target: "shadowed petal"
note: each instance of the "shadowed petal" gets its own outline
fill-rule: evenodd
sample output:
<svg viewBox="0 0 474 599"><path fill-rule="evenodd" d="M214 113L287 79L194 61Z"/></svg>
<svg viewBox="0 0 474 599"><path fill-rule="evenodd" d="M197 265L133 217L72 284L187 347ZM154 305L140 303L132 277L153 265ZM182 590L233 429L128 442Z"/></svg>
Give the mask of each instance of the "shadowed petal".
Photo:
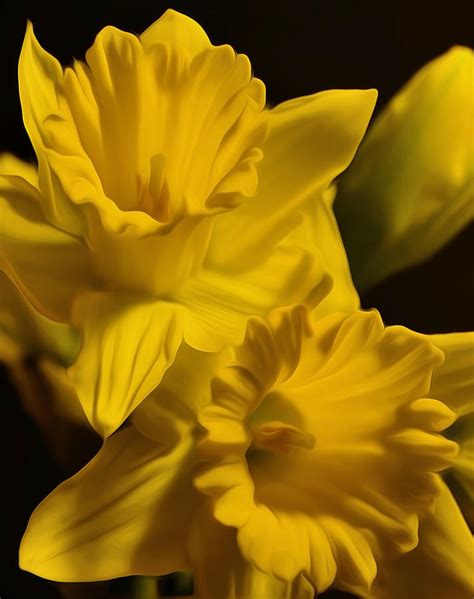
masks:
<svg viewBox="0 0 474 599"><path fill-rule="evenodd" d="M134 428L127 428L108 439L95 458L73 477L60 485L41 503L32 515L20 547L20 567L42 577L63 582L80 582L109 579L131 575L158 575L189 568L186 552L186 542L191 513L194 507L193 494L187 469L187 459L191 440L184 440L171 450L165 451L162 446L141 436Z"/></svg>
<svg viewBox="0 0 474 599"><path fill-rule="evenodd" d="M455 599L471 599L474 594L474 572L473 568L474 552L474 544L472 536L449 489L443 484L441 493L435 503L433 511L420 525L419 543L417 548L393 562L381 564L378 575L368 597L375 599Z"/></svg>
<svg viewBox="0 0 474 599"><path fill-rule="evenodd" d="M0 267L5 270L36 309L53 320L69 321L72 300L77 293L93 286L95 282L90 263L90 257L86 246L81 240L49 224L44 217L41 207L41 198L37 189L20 176L0 175Z"/></svg>

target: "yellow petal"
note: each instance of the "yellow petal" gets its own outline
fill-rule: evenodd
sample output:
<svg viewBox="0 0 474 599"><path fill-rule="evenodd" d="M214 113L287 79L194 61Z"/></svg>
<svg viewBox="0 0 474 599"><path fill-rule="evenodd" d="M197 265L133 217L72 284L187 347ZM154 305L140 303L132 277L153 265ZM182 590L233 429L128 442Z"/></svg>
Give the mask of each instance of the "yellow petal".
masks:
<svg viewBox="0 0 474 599"><path fill-rule="evenodd" d="M170 443L183 434L191 434L197 427L197 415L210 401L210 385L217 369L224 365L230 358L231 351L229 347L218 353L202 352L195 350L183 342L178 349L174 362L164 374L163 378L158 386L135 410L132 417L134 425L143 435L158 442L165 443Z"/></svg>
<svg viewBox="0 0 474 599"><path fill-rule="evenodd" d="M442 401L460 416L474 411L474 333L469 331L464 333L457 333L433 335L428 337L431 342L442 350L445 355L445 362L435 369L431 385L430 394L437 399Z"/></svg>
<svg viewBox="0 0 474 599"><path fill-rule="evenodd" d="M288 583L260 571L244 559L238 549L235 530L223 526L217 522L203 509L194 517L190 538L189 550L194 569L194 578L195 592L193 596L199 599L217 598L222 599L261 599L314 599L314 589L304 577L300 576L293 582Z"/></svg>
<svg viewBox="0 0 474 599"><path fill-rule="evenodd" d="M42 126L47 117L58 112L58 105L57 86L61 83L63 76L63 71L59 62L41 47L35 37L32 24L28 23L19 63L19 89L25 127L36 152L41 148L43 135Z"/></svg>
<svg viewBox="0 0 474 599"><path fill-rule="evenodd" d="M251 268L236 275L221 269L204 268L196 277L191 278L181 292L178 299L188 309L185 314L184 335L188 344L203 351L218 351L226 343L238 344L243 338L247 322L250 316L257 315L264 316L277 306L283 306L306 302L311 305L317 305L329 290L332 282L323 269L319 255L312 255L303 249L289 243L280 245L264 260L255 262Z"/></svg>
<svg viewBox="0 0 474 599"><path fill-rule="evenodd" d="M440 400L455 412L458 418L456 422L446 431L446 435L458 443L460 447L460 451L449 473L449 480L453 485L453 490L457 492L464 515L469 522L473 522L474 504L474 333L470 332L433 335L428 336L429 340L442 350L445 355L445 362L435 369L432 380L430 394Z"/></svg>
<svg viewBox="0 0 474 599"><path fill-rule="evenodd" d="M419 543L417 548L393 562L381 564L369 597L375 599L434 599L472 599L474 592L474 544L472 536L448 488L443 484L441 493L435 503L433 512L421 522L420 529Z"/></svg>
<svg viewBox="0 0 474 599"><path fill-rule="evenodd" d="M210 251L210 259L217 264L238 268L252 263L256 252L261 252L263 247L268 251L294 227L297 210L310 196L314 201L350 163L365 132L376 100L376 92L372 90L334 90L288 101L272 109L269 114L269 134L263 149L264 157L259 169L259 184L256 197L232 212L221 216L216 224Z"/></svg>
<svg viewBox="0 0 474 599"><path fill-rule="evenodd" d="M143 297L91 292L78 297L74 306L73 321L82 334L82 345L77 361L68 371L84 410L91 424L105 438L116 430L128 416L159 383L164 373L173 361L181 340L181 328L179 315L173 305Z"/></svg>
<svg viewBox="0 0 474 599"><path fill-rule="evenodd" d="M179 47L185 49L189 54L193 56L203 50L209 48L211 44L207 35L200 25L192 19L172 9L167 9L164 14L140 35L140 41L147 50L151 50L155 44L166 42L172 47Z"/></svg>
<svg viewBox="0 0 474 599"><path fill-rule="evenodd" d="M63 191L54 182L43 151L45 143L49 136L45 124L50 117L59 113L59 103L60 89L63 82L63 70L59 62L41 47L34 34L32 23L28 22L19 62L19 88L23 117L23 121L37 156L39 169L38 176L38 185L42 192L42 207L47 218L61 228L71 233L76 234L83 231L84 226L80 219L65 199Z"/></svg>
<svg viewBox="0 0 474 599"><path fill-rule="evenodd" d="M0 221L0 266L14 281L28 300L43 314L54 320L69 321L71 305L75 294L94 285L94 279L91 270L89 253L86 246L78 239L47 223L40 207L41 198L37 189L20 176L0 175L0 210L2 217Z"/></svg>
<svg viewBox="0 0 474 599"><path fill-rule="evenodd" d="M0 154L0 175L10 175L22 177L24 179L34 187L38 187L38 175L36 166L30 163L26 162L11 154L7 153Z"/></svg>
<svg viewBox="0 0 474 599"><path fill-rule="evenodd" d="M301 225L297 226L287 239L299 244L314 255L320 254L324 269L328 272L332 279L333 285L330 291L314 310L314 318L320 318L333 312L352 312L360 307L360 300L352 280L348 261L337 223L332 208L332 201L336 192L334 185L317 198L309 198L301 208L302 220Z"/></svg>
<svg viewBox="0 0 474 599"><path fill-rule="evenodd" d="M75 358L78 350L79 342L77 333L69 325L52 321L35 310L31 304L8 277L0 271L0 331L18 345L20 351L23 356L38 354L51 357L64 365L69 365Z"/></svg>
<svg viewBox="0 0 474 599"><path fill-rule="evenodd" d="M456 422L446 433L459 444L460 448L459 454L455 460L450 473L457 481L461 486L465 495L465 503L463 511L467 519L470 520L474 511L474 411L459 418Z"/></svg>
<svg viewBox="0 0 474 599"><path fill-rule="evenodd" d="M351 263L355 280L359 288L372 286L392 273L415 264L427 258L439 249L461 230L474 216L474 187L473 100L474 62L472 49L463 47L455 47L421 69L392 100L376 120L363 143L354 163L338 184L339 189L335 204L336 212Z"/></svg>
<svg viewBox="0 0 474 599"><path fill-rule="evenodd" d="M102 580L131 575L148 575L153 576L189 568L186 552L186 542L194 501L187 464L190 442L185 440L167 452L163 452L162 446L143 437L134 428L127 428L108 439L95 458L73 477L60 485L40 504L31 517L20 547L20 567L37 575L52 580L67 582Z"/></svg>

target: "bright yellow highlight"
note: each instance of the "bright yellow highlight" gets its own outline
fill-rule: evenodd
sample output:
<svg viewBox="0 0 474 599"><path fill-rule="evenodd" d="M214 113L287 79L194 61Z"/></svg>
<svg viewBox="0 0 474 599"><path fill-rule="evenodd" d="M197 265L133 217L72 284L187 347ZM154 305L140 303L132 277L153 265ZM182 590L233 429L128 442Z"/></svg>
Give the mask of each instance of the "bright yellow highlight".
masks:
<svg viewBox="0 0 474 599"><path fill-rule="evenodd" d="M251 319L242 346L216 354L197 352L183 344L157 390L136 410L132 426L111 437L94 460L77 475L57 488L34 512L21 547L21 566L53 580L98 580L133 574L155 575L179 569L194 569L198 596L236 597L238 592L253 596L258 588L272 589L273 597L303 597L308 588L321 592L331 585L356 593L367 594L380 560L391 559L416 547L418 520L425 517L441 488L438 472L453 463L458 451L457 444L439 435L456 417L443 403L429 398L431 374L443 363L443 353L423 337L400 327L384 328L377 312L332 315L312 322L303 307L273 311L267 321ZM205 556L217 550L227 566L209 576Z"/></svg>
<svg viewBox="0 0 474 599"><path fill-rule="evenodd" d="M38 177L24 178L22 171L0 178L0 264L37 310L52 319L73 324L81 332L82 344L77 363L69 370L79 398L92 425L104 438L111 434L160 381L182 342L201 351L219 351L225 344L241 342L249 316L265 316L272 308L299 303L314 307L330 290L333 270L339 279L325 305L353 310L359 305L330 208L322 199L334 178L348 166L366 129L377 96L374 90L336 90L294 100L266 110L264 84L252 75L249 60L226 46L213 46L199 25L171 9L139 37L108 27L101 31L84 59L65 69L37 41L29 24L19 63L20 92L24 121L38 159ZM155 344L144 360L137 360L130 375L130 357L139 353L145 333ZM321 253L315 240L319 234L329 240L328 251ZM110 372L120 373L120 385L110 384ZM129 331L125 353L118 341Z"/></svg>

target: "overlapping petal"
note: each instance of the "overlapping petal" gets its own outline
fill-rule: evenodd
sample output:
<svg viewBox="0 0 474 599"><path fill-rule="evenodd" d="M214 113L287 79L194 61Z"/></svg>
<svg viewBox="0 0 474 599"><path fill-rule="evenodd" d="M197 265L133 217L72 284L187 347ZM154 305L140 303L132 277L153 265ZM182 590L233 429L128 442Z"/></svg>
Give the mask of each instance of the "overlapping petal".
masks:
<svg viewBox="0 0 474 599"><path fill-rule="evenodd" d="M237 275L224 269L205 268L185 285L178 299L187 309L184 336L190 345L204 351L217 351L226 343L238 344L243 338L249 317L257 315L264 317L272 309L278 306L287 306L299 301L315 306L327 295L333 284L332 278L327 274L317 250L313 253L303 246L286 241L280 244L263 260Z"/></svg>
<svg viewBox="0 0 474 599"><path fill-rule="evenodd" d="M174 305L156 301L152 298L136 296L122 296L113 294L91 292L79 296L74 305L73 321L82 331L82 344L79 356L69 372L84 410L93 427L105 437L117 429L139 403L149 395L160 382L164 373L173 361L182 338L180 316Z"/></svg>
<svg viewBox="0 0 474 599"><path fill-rule="evenodd" d="M443 351L446 360L434 372L431 387L432 396L442 401L460 416L474 412L474 332L442 334L428 336L430 341Z"/></svg>
<svg viewBox="0 0 474 599"><path fill-rule="evenodd" d="M453 478L455 479L453 487L467 521L472 524L474 520L474 333L470 332L433 335L429 337L430 341L442 350L445 355L445 362L434 371L431 389L432 395L442 401L454 411L458 417L457 421L446 431L447 435L460 444L460 452L449 472L449 482L453 484Z"/></svg>
<svg viewBox="0 0 474 599"><path fill-rule="evenodd" d="M235 531L216 522L210 513L203 508L197 515L193 521L189 544L189 551L194 567L194 583L195 591L193 596L199 599L207 599L211 597L230 599L250 598L255 599L313 599L314 591L309 582L301 575L296 581L288 583L260 571L244 559L239 551ZM225 568L216 568L216 564L220 564L225 561Z"/></svg>
<svg viewBox="0 0 474 599"><path fill-rule="evenodd" d="M439 599L471 599L474 593L474 575L473 571L474 545L472 535L463 518L458 507L447 486L443 483L441 494L437 499L432 512L421 522L419 544L415 549L397 560L382 565L369 596L374 599L431 599L435 597Z"/></svg>
<svg viewBox="0 0 474 599"><path fill-rule="evenodd" d="M38 189L21 176L0 174L0 266L15 282L25 296L41 312L52 319L67 322L70 317L71 304L76 294L95 285L96 281L90 262L90 256L86 246L82 240L61 230L45 221ZM22 166L18 171L25 173Z"/></svg>
<svg viewBox="0 0 474 599"><path fill-rule="evenodd" d="M275 247L282 243L295 247L317 262L321 260L324 267L332 277L334 287L320 311L321 315L332 310L348 310L357 308L360 302L353 287L347 261L330 205L332 193L326 190L333 179L345 169L351 160L364 133L374 106L376 95L375 90L337 90L332 92L324 92L281 104L269 112L269 135L263 148L264 157L259 169L259 185L256 196L252 201L241 205L234 211L221 215L215 224L205 264L213 271L232 273L240 278L258 260L266 261L270 265L273 261ZM270 269L265 267L265 279L279 276L280 268ZM316 280L315 275L306 274L305 281ZM289 305L284 298L273 306ZM300 302L306 299L303 294L292 301ZM294 281L299 276L295 270Z"/></svg>

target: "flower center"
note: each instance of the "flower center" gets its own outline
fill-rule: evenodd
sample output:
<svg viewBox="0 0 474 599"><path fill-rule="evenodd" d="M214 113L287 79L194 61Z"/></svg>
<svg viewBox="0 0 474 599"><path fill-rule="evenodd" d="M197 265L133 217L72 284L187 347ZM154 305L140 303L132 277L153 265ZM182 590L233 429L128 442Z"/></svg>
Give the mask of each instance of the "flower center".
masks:
<svg viewBox="0 0 474 599"><path fill-rule="evenodd" d="M248 425L252 436L251 450L264 450L279 454L286 454L295 449L313 449L315 442L314 435L305 431L304 422L299 411L288 397L275 391L271 391L265 397L248 421Z"/></svg>
<svg viewBox="0 0 474 599"><path fill-rule="evenodd" d="M315 436L309 433L306 433L294 426L280 421L271 421L258 426L252 430L252 448L265 450L277 453L287 453L293 449L313 449L315 442Z"/></svg>

